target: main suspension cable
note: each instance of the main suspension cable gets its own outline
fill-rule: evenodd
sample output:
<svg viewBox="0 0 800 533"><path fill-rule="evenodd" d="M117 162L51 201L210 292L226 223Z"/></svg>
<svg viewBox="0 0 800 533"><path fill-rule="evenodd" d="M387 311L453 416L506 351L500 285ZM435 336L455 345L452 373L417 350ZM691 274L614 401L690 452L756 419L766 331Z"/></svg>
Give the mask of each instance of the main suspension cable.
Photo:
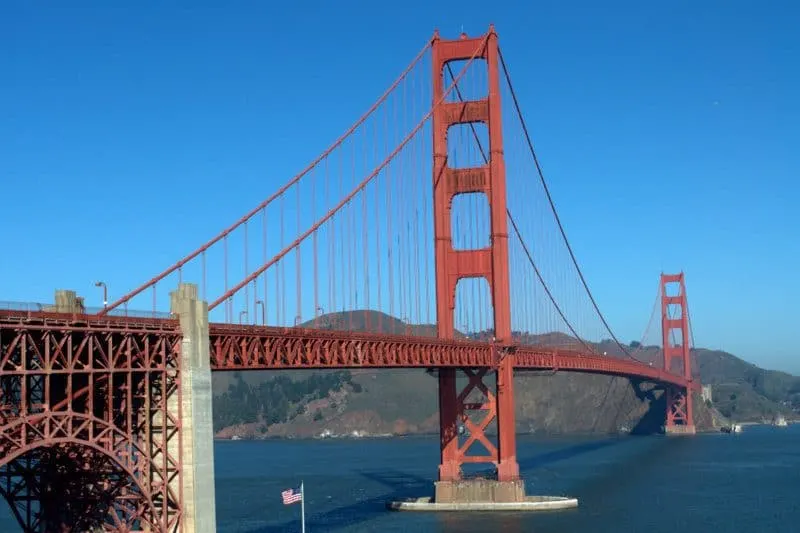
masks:
<svg viewBox="0 0 800 533"><path fill-rule="evenodd" d="M593 306L599 317L614 341L626 356L643 364L643 362L633 357L627 349L622 344L615 335L596 302L588 285L569 242L559 216L557 212L540 164L537 156L526 124L524 120L518 100L510 78L509 72L501 52L498 48L498 54L513 101L518 116L530 151L547 198L559 229L576 270L584 288Z"/></svg>
<svg viewBox="0 0 800 533"><path fill-rule="evenodd" d="M587 348L590 352L594 350L582 339L569 321L557 302L540 272L526 244L508 207L507 206L506 212L518 239L523 248L528 260L547 295L553 304L557 312L577 340ZM485 165L490 163L485 150L479 137L474 123L470 121L469 126L479 150ZM464 102L463 96L457 84L455 86L455 93L460 102ZM452 79L456 77L449 63L446 66Z"/></svg>

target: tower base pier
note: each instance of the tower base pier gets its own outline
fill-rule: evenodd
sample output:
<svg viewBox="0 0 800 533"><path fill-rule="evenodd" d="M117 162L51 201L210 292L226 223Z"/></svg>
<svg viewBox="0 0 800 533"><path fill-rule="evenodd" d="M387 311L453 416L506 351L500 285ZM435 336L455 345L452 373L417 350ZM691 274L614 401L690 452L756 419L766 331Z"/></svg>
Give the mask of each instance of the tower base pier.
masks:
<svg viewBox="0 0 800 533"><path fill-rule="evenodd" d="M435 490L434 501L441 503L459 503L482 502L501 503L522 502L526 500L524 480L508 481L501 481L486 479L471 479L455 481L435 481Z"/></svg>
<svg viewBox="0 0 800 533"><path fill-rule="evenodd" d="M664 433L669 436L696 435L696 426L692 424L693 425L678 425L666 426L664 429Z"/></svg>
<svg viewBox="0 0 800 533"><path fill-rule="evenodd" d="M464 481L464 486L459 488L461 497L469 493L469 497L452 501L442 501L429 497L413 498L386 502L387 510L395 511L420 512L537 512L573 509L578 507L578 499L564 496L522 496L521 500L503 502L502 498L510 487L492 487L491 483L506 484L510 482L491 482L487 485L483 484L477 485L470 481ZM508 492L516 496L520 493L513 489ZM437 484L436 491L441 489Z"/></svg>
<svg viewBox="0 0 800 533"><path fill-rule="evenodd" d="M395 511L422 512L539 512L571 509L578 507L578 499L565 496L526 495L524 480L504 481L478 478L453 481L434 481L434 497L423 497L392 501L386 503L387 510Z"/></svg>

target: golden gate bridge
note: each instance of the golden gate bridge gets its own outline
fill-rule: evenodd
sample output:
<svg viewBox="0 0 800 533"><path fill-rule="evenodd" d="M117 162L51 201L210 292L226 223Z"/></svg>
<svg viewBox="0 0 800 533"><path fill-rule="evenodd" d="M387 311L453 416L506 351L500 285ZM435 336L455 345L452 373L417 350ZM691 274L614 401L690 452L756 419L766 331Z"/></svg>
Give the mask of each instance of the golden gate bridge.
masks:
<svg viewBox="0 0 800 533"><path fill-rule="evenodd" d="M620 375L653 383L666 396L665 432L695 433L691 395L701 386L692 373L690 354L691 329L683 274L661 275L656 306L661 309L662 359L657 365L618 340L592 294L555 207L493 27L485 35L445 40L436 33L374 104L318 158L244 216L169 268L100 309L88 309L72 291L58 291L54 304L9 304L0 309L0 489L24 531L213 531L213 502L210 388L210 371L269 369L419 368L436 370L439 394L441 455L435 501L458 502L474 491L461 468L467 464L489 464L496 471L487 500L519 502L527 498L517 462L513 374L531 369ZM598 347L605 338L617 348L610 356Z"/></svg>

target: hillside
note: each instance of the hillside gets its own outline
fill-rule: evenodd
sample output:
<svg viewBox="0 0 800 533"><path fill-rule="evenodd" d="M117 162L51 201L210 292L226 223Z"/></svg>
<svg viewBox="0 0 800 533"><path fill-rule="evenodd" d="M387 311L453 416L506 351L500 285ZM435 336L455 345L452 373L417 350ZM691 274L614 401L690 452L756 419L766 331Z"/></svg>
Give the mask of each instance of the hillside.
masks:
<svg viewBox="0 0 800 533"><path fill-rule="evenodd" d="M358 433L374 435L387 434L431 433L438 431L438 406L435 374L420 370L369 370L344 371L263 371L214 373L214 426L219 438L313 437L325 431L335 435ZM623 378L572 373L520 372L515 377L517 426L519 431L537 433L607 433L625 430L636 432L656 432L663 422L664 401L645 386L638 386ZM779 372L764 370L724 352L700 349L693 352L694 373L703 383L712 385L714 408L724 415L739 421L758 421L780 412L792 416L792 410L800 410L800 378ZM384 314L371 312L328 314L317 319L316 326L334 329L356 329L431 336L435 334L434 326L408 325ZM546 338L516 335L518 342L558 344L572 340L565 335L553 334ZM714 411L696 403L697 424L702 428L711 428ZM635 357L643 361L660 363L657 347L637 347ZM611 357L624 355L616 344L607 341L596 346Z"/></svg>

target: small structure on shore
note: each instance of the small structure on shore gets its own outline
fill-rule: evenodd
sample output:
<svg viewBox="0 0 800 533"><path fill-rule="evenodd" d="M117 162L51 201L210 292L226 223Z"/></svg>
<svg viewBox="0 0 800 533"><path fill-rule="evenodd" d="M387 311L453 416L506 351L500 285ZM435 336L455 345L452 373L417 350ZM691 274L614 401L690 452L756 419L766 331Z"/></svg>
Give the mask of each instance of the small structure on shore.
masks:
<svg viewBox="0 0 800 533"><path fill-rule="evenodd" d="M729 433L733 434L740 433L742 432L742 428L741 424L732 423L729 425L725 425L721 427L721 431L724 433Z"/></svg>
<svg viewBox="0 0 800 533"><path fill-rule="evenodd" d="M774 418L772 422L773 427L774 426L781 427L787 427L788 423L785 417L781 414L777 414Z"/></svg>

